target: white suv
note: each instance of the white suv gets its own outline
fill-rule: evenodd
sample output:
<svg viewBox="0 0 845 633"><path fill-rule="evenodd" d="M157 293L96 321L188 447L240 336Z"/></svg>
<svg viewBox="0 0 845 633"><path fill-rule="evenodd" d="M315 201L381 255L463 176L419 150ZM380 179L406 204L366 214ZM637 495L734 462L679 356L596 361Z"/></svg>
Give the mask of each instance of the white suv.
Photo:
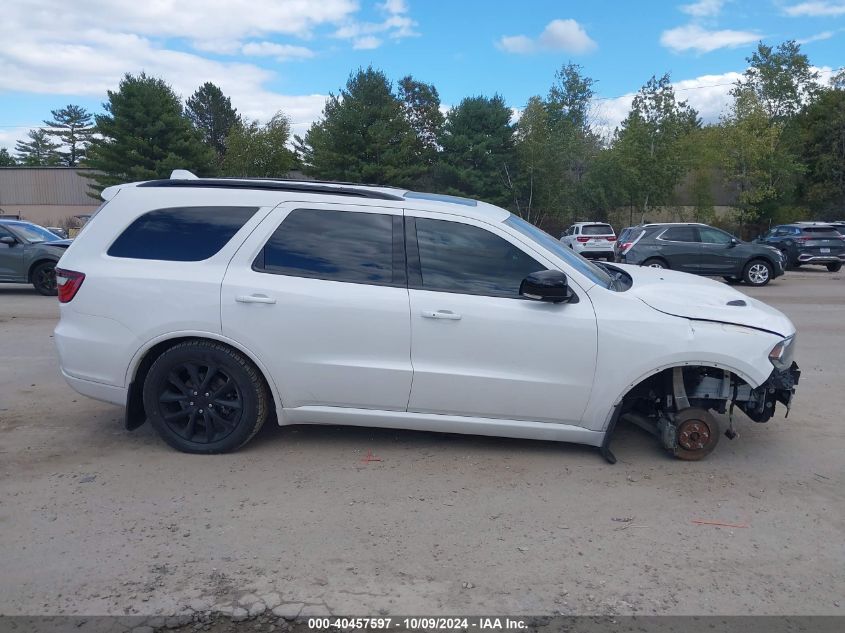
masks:
<svg viewBox="0 0 845 633"><path fill-rule="evenodd" d="M623 417L652 431L666 448L681 458L697 459L711 451L719 437L717 417L733 401L755 421L769 420L777 402L789 405L799 373L792 361L794 326L783 314L720 283L677 272L619 265L601 267L581 258L552 237L503 209L476 201L391 188L287 181L198 179L179 173L175 178L110 187L102 193L106 202L62 257L57 270L62 316L54 334L64 377L80 394L126 406L126 426L133 429L149 419L168 444L187 452L216 453L244 446L270 416L282 424L342 424L568 441L597 446L610 461L609 440L616 421Z"/></svg>
<svg viewBox="0 0 845 633"><path fill-rule="evenodd" d="M616 240L616 235L611 225L599 222L582 222L574 224L561 236L560 241L576 252L586 257L606 259L608 261L614 261L614 247Z"/></svg>

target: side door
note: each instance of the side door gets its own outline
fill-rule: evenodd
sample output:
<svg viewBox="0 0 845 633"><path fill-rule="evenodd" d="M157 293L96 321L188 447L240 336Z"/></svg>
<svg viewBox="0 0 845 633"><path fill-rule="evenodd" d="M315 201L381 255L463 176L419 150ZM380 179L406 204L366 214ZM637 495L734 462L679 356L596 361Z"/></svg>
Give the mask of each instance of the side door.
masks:
<svg viewBox="0 0 845 633"><path fill-rule="evenodd" d="M691 273L698 273L700 269L700 244L696 227L690 226L673 226L666 229L656 237L655 244L659 245L659 253L668 263L671 269Z"/></svg>
<svg viewBox="0 0 845 633"><path fill-rule="evenodd" d="M597 343L596 320L592 304L586 292L573 286L579 302L563 304L542 303L519 297L520 282L531 272L555 268L555 264L500 227L474 220L430 212L406 211L406 234L414 377L408 411L504 419L579 424L591 392L595 369Z"/></svg>
<svg viewBox="0 0 845 633"><path fill-rule="evenodd" d="M24 264L24 260L25 244L19 239L4 227L0 226L0 238L4 237L16 240L16 244L8 244L0 242L0 280L9 281L24 281L26 276L23 270Z"/></svg>
<svg viewBox="0 0 845 633"><path fill-rule="evenodd" d="M324 406L406 411L411 384L409 303L405 268L402 210L363 205L304 203L285 203L276 208L246 240L229 265L221 289L222 330L225 335L242 342L260 356L276 383L284 407Z"/></svg>
<svg viewBox="0 0 845 633"><path fill-rule="evenodd" d="M698 227L700 243L700 273L707 275L729 275L742 274L742 265L744 249L739 244L735 244L733 236L723 231L710 227Z"/></svg>
<svg viewBox="0 0 845 633"><path fill-rule="evenodd" d="M561 238L561 242L570 247L572 240L575 238L573 237L576 227L572 226L569 227Z"/></svg>

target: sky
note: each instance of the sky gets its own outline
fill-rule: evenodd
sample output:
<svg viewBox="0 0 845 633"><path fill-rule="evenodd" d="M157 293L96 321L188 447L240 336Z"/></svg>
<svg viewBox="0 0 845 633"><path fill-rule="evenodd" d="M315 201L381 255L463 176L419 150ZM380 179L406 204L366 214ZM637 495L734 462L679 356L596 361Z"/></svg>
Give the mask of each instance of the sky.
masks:
<svg viewBox="0 0 845 633"><path fill-rule="evenodd" d="M594 115L599 126L610 132L626 114L634 92L653 75L669 72L680 98L688 99L706 122L716 121L727 103L727 94L759 41L772 45L795 38L825 79L845 64L845 0L639 0L635 1L489 0L125 0L3 0L0 37L0 147L13 147L15 141L50 117L50 110L73 103L101 113L107 90L115 90L123 74L144 72L164 78L184 99L207 80L220 86L241 114L265 122L281 109L291 118L294 133L302 134L320 115L326 96L342 87L352 70L370 65L382 69L394 82L409 74L438 88L444 107L457 105L464 96L501 94L517 116L531 95L546 95L557 69L569 61L582 65L584 73L597 81Z"/></svg>

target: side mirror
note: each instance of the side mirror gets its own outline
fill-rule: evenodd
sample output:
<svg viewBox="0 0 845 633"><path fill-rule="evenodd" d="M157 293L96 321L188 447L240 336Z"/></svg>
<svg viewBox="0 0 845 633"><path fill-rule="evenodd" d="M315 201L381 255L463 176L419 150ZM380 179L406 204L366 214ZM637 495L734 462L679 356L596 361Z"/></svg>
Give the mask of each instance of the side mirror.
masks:
<svg viewBox="0 0 845 633"><path fill-rule="evenodd" d="M737 246L741 242L735 238L731 238L730 242L729 243L729 248L732 248Z"/></svg>
<svg viewBox="0 0 845 633"><path fill-rule="evenodd" d="M563 303L570 302L576 295L569 289L567 276L563 272L556 270L545 270L529 274L521 283L519 291L520 296L537 301L556 303Z"/></svg>
<svg viewBox="0 0 845 633"><path fill-rule="evenodd" d="M0 243L2 243L7 245L11 247L17 244L17 240L13 237L9 236L2 236L4 237L0 237Z"/></svg>

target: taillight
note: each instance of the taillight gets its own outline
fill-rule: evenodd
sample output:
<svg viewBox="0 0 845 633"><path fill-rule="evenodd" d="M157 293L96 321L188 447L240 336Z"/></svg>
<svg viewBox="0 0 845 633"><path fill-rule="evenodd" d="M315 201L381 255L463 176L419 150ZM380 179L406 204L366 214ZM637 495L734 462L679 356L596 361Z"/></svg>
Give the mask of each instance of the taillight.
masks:
<svg viewBox="0 0 845 633"><path fill-rule="evenodd" d="M586 243L591 239L588 237L582 237L580 236L576 238L579 243Z"/></svg>
<svg viewBox="0 0 845 633"><path fill-rule="evenodd" d="M616 241L616 237L615 236L613 237L606 237L607 241L611 242L615 242Z"/></svg>
<svg viewBox="0 0 845 633"><path fill-rule="evenodd" d="M629 250L633 244L633 242L623 242L621 246L621 250L623 253L627 252L628 248Z"/></svg>
<svg viewBox="0 0 845 633"><path fill-rule="evenodd" d="M806 242L814 238L807 236L801 236L797 238L798 243L799 242Z"/></svg>
<svg viewBox="0 0 845 633"><path fill-rule="evenodd" d="M56 268L55 271L58 294L58 298L61 303L65 303L69 302L74 298L81 286L85 278L84 273Z"/></svg>

